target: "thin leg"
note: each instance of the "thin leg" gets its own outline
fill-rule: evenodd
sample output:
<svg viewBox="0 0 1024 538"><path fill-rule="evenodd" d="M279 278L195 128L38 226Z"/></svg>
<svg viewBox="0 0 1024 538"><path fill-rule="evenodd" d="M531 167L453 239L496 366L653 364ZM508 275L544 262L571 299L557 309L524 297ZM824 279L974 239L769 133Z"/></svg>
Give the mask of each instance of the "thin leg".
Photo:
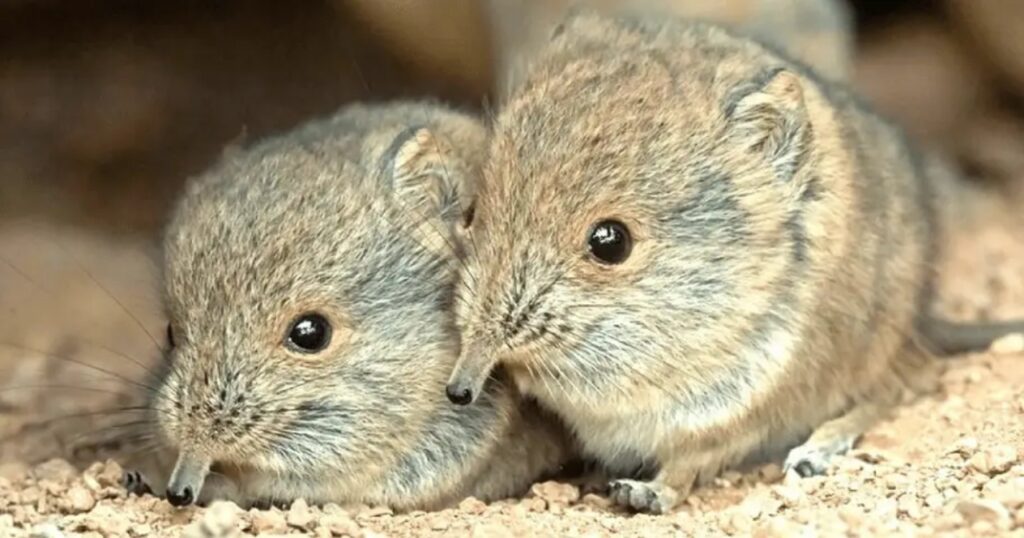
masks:
<svg viewBox="0 0 1024 538"><path fill-rule="evenodd" d="M805 443L791 450L785 459L784 471L792 470L804 477L825 474L833 457L844 454L849 451L864 432L884 416L890 406L877 402L868 401L857 405L845 414L819 426Z"/></svg>
<svg viewBox="0 0 1024 538"><path fill-rule="evenodd" d="M648 481L629 479L613 480L609 485L609 498L617 504L641 512L656 514L663 514L670 511L689 494L700 471L685 463L688 458L679 458L665 464L654 480Z"/></svg>

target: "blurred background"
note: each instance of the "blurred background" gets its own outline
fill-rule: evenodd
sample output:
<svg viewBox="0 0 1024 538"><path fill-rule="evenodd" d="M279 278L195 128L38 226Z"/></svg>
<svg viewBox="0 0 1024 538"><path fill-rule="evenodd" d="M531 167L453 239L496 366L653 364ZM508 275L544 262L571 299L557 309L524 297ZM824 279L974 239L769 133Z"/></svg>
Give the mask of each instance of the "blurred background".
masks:
<svg viewBox="0 0 1024 538"><path fill-rule="evenodd" d="M0 460L37 460L66 451L86 434L111 430L94 424L90 412L123 400L124 381L64 359L98 365L135 380L144 372L125 360L154 361L163 333L156 281L155 240L184 180L208 166L230 142L278 133L354 100L372 101L403 97L433 97L479 111L493 101L495 80L487 20L477 0L349 0L294 2L263 0L75 0L0 0ZM975 188L1004 203L990 213L997 225L981 225L955 240L963 283L948 295L947 308L968 317L1023 312L1019 203L1024 186L1024 0L852 0L857 36L852 83L868 101L902 125L919 143L946 152L968 172ZM74 412L74 435L55 418ZM101 388L85 397L79 388L87 380Z"/></svg>
<svg viewBox="0 0 1024 538"><path fill-rule="evenodd" d="M225 144L245 133L250 139L278 132L351 101L430 96L477 108L491 91L489 30L476 0L344 0L294 3L263 0L148 0L144 2L113 0L5 0L0 3L0 215L5 218L33 215L116 234L154 236L184 179L208 166ZM1024 3L1018 0L853 0L859 41L853 83L864 95L920 139L948 151L980 176L1003 181L1024 171Z"/></svg>

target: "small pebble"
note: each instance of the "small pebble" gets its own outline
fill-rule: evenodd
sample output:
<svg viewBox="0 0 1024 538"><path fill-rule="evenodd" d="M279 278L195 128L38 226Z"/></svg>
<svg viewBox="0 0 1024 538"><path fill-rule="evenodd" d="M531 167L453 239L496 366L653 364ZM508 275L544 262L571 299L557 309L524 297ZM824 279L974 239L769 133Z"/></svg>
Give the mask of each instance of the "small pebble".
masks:
<svg viewBox="0 0 1024 538"><path fill-rule="evenodd" d="M79 474L76 468L66 461L59 459L52 459L36 466L33 470L33 475L39 480L49 480L57 482L68 482Z"/></svg>
<svg viewBox="0 0 1024 538"><path fill-rule="evenodd" d="M988 476L994 476L1008 471L1017 460L1017 454L1016 450L1009 446L1001 445L986 450L980 451L972 456L968 461L968 465L973 469Z"/></svg>
<svg viewBox="0 0 1024 538"><path fill-rule="evenodd" d="M979 447L979 443L977 439L973 437L961 437L955 444L951 453L958 453L965 457L969 457L975 454Z"/></svg>
<svg viewBox="0 0 1024 538"><path fill-rule="evenodd" d="M283 514L277 510L250 510L251 520L251 527L254 532L258 534L265 533L283 533L287 531L287 522Z"/></svg>
<svg viewBox="0 0 1024 538"><path fill-rule="evenodd" d="M977 521L970 525L971 532L975 535L979 536L983 536L990 535L994 532L995 526L989 521Z"/></svg>
<svg viewBox="0 0 1024 538"><path fill-rule="evenodd" d="M103 486L99 482L93 475L87 474L83 474L82 479L85 486L89 490L94 493L98 493L102 490Z"/></svg>
<svg viewBox="0 0 1024 538"><path fill-rule="evenodd" d="M51 523L43 523L32 528L32 529L29 535L33 538L64 538L64 533L55 525Z"/></svg>
<svg viewBox="0 0 1024 538"><path fill-rule="evenodd" d="M772 487L772 491L786 507L792 507L797 505L804 497L804 492L797 488L786 485L776 485Z"/></svg>
<svg viewBox="0 0 1024 538"><path fill-rule="evenodd" d="M523 500L521 504L527 511L536 512L543 512L547 508L547 504L542 498L536 497L532 497Z"/></svg>
<svg viewBox="0 0 1024 538"><path fill-rule="evenodd" d="M772 463L761 466L757 471L761 481L768 483L774 483L782 480L785 475L782 470L781 466L775 463Z"/></svg>
<svg viewBox="0 0 1024 538"><path fill-rule="evenodd" d="M983 489L983 494L986 498L999 502L1011 510L1024 506L1024 477L1018 477L1016 478L1001 480L993 480L986 484Z"/></svg>
<svg viewBox="0 0 1024 538"><path fill-rule="evenodd" d="M108 460L99 468L95 474L97 480L102 486L122 488L122 478L124 474L124 469L116 461Z"/></svg>
<svg viewBox="0 0 1024 538"><path fill-rule="evenodd" d="M909 478L901 474L894 473L884 477L884 483L888 489L898 491L903 491L909 486L910 482Z"/></svg>
<svg viewBox="0 0 1024 538"><path fill-rule="evenodd" d="M548 502L552 502L564 504L570 504L579 500L580 496L579 490L576 486L553 481L549 481L541 483L535 484L531 487L531 491L535 496Z"/></svg>
<svg viewBox="0 0 1024 538"><path fill-rule="evenodd" d="M20 492L20 504L33 504L37 502L42 495L42 491L37 487L30 486L26 488Z"/></svg>
<svg viewBox="0 0 1024 538"><path fill-rule="evenodd" d="M481 514L487 509L487 504L473 497L469 497L459 503L458 507L461 512L477 515Z"/></svg>
<svg viewBox="0 0 1024 538"><path fill-rule="evenodd" d="M337 504L335 503L328 503L322 507L322 512L325 514L342 514L349 515L349 512Z"/></svg>
<svg viewBox="0 0 1024 538"><path fill-rule="evenodd" d="M919 501L915 495L908 493L898 496L897 503L899 513L903 514L915 520L920 519L922 515Z"/></svg>
<svg viewBox="0 0 1024 538"><path fill-rule="evenodd" d="M205 534L215 536L223 536L234 530L239 522L239 517L241 510L236 504L230 501L214 501L203 513L200 527Z"/></svg>
<svg viewBox="0 0 1024 538"><path fill-rule="evenodd" d="M895 519L898 512L898 505L896 501L890 498L887 498L881 499L875 504L871 513L871 517L877 520L887 521Z"/></svg>
<svg viewBox="0 0 1024 538"><path fill-rule="evenodd" d="M438 513L434 517L430 517L429 524L430 529L437 531L442 531L446 530L450 527L451 521L446 515Z"/></svg>
<svg viewBox="0 0 1024 538"><path fill-rule="evenodd" d="M71 513L77 513L88 512L95 506L96 502L92 492L87 489L80 486L72 486L65 494L66 506Z"/></svg>
<svg viewBox="0 0 1024 538"><path fill-rule="evenodd" d="M13 483L25 480L29 474L29 470L27 466L18 462L11 462L0 464L0 478L3 478Z"/></svg>
<svg viewBox="0 0 1024 538"><path fill-rule="evenodd" d="M752 492L737 506L737 510L748 517L755 520L759 518L764 514L774 515L775 511L772 509L772 505L781 506L781 502L771 498L767 492Z"/></svg>
<svg viewBox="0 0 1024 538"><path fill-rule="evenodd" d="M838 508L838 517L849 526L853 528L856 528L860 526L864 520L865 514L858 506L845 505Z"/></svg>
<svg viewBox="0 0 1024 538"><path fill-rule="evenodd" d="M1020 353L1024 352L1024 333L1014 333L1003 336L994 341L990 346L989 351L996 354L1004 355Z"/></svg>
<svg viewBox="0 0 1024 538"><path fill-rule="evenodd" d="M583 504L596 508L603 509L607 509L612 505L612 501L606 497L591 493L588 493L582 497Z"/></svg>
<svg viewBox="0 0 1024 538"><path fill-rule="evenodd" d="M359 524L346 513L334 513L323 516L319 521L319 526L326 529L334 536L347 536L356 537L362 535Z"/></svg>
<svg viewBox="0 0 1024 538"><path fill-rule="evenodd" d="M937 509L941 507L945 504L945 500L944 496L938 493L934 493L927 496L924 501L925 505L933 509Z"/></svg>
<svg viewBox="0 0 1024 538"><path fill-rule="evenodd" d="M736 486L741 484L743 480L743 474L734 470L728 470L723 472L720 477L724 482L730 486Z"/></svg>
<svg viewBox="0 0 1024 538"><path fill-rule="evenodd" d="M305 500L300 498L293 502L287 514L286 518L287 524L293 527L301 529L307 529L312 521L313 517L308 504Z"/></svg>
<svg viewBox="0 0 1024 538"><path fill-rule="evenodd" d="M728 534L736 534L749 535L754 523L752 519L744 514L740 513L735 513L730 516L723 528Z"/></svg>
<svg viewBox="0 0 1024 538"><path fill-rule="evenodd" d="M506 527L502 525L491 523L482 523L474 526L471 532L471 538L513 538L515 535Z"/></svg>
<svg viewBox="0 0 1024 538"><path fill-rule="evenodd" d="M780 516L776 516L764 524L758 526L752 535L756 538L787 538L801 535L801 525L795 522Z"/></svg>
<svg viewBox="0 0 1024 538"><path fill-rule="evenodd" d="M968 523L972 523L981 521L993 523L1009 519L1009 512L1003 505L995 501L987 500L961 500L956 507L957 512L961 514Z"/></svg>

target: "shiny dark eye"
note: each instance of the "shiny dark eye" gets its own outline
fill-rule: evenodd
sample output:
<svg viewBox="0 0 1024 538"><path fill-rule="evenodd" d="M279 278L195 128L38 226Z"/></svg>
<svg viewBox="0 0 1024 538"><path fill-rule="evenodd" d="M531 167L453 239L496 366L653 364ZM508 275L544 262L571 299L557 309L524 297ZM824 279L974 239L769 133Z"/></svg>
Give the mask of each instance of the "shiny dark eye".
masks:
<svg viewBox="0 0 1024 538"><path fill-rule="evenodd" d="M624 224L615 220L603 220L594 225L590 232L588 240L588 245L591 256L600 263L612 265L622 263L629 257L632 247L632 240L628 230Z"/></svg>
<svg viewBox="0 0 1024 538"><path fill-rule="evenodd" d="M330 342L332 331L331 325L324 317L318 314L312 313L302 315L293 322L287 337L287 345L294 350L304 353L316 353L327 347Z"/></svg>
<svg viewBox="0 0 1024 538"><path fill-rule="evenodd" d="M173 349L175 347L175 343L173 334L173 330L171 324L169 323L166 329L166 336L167 344L169 349Z"/></svg>

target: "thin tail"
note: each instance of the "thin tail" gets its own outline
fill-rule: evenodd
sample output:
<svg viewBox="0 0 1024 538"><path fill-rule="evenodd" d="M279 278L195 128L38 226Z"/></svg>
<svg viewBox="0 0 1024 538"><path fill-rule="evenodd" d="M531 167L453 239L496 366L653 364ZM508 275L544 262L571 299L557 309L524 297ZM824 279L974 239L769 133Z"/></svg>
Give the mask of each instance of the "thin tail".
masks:
<svg viewBox="0 0 1024 538"><path fill-rule="evenodd" d="M993 342L1006 335L1017 333L1024 333L1024 320L1014 320L999 322L980 322L962 323L929 316L924 316L918 324L918 332L932 352L942 356L947 356L987 350Z"/></svg>

